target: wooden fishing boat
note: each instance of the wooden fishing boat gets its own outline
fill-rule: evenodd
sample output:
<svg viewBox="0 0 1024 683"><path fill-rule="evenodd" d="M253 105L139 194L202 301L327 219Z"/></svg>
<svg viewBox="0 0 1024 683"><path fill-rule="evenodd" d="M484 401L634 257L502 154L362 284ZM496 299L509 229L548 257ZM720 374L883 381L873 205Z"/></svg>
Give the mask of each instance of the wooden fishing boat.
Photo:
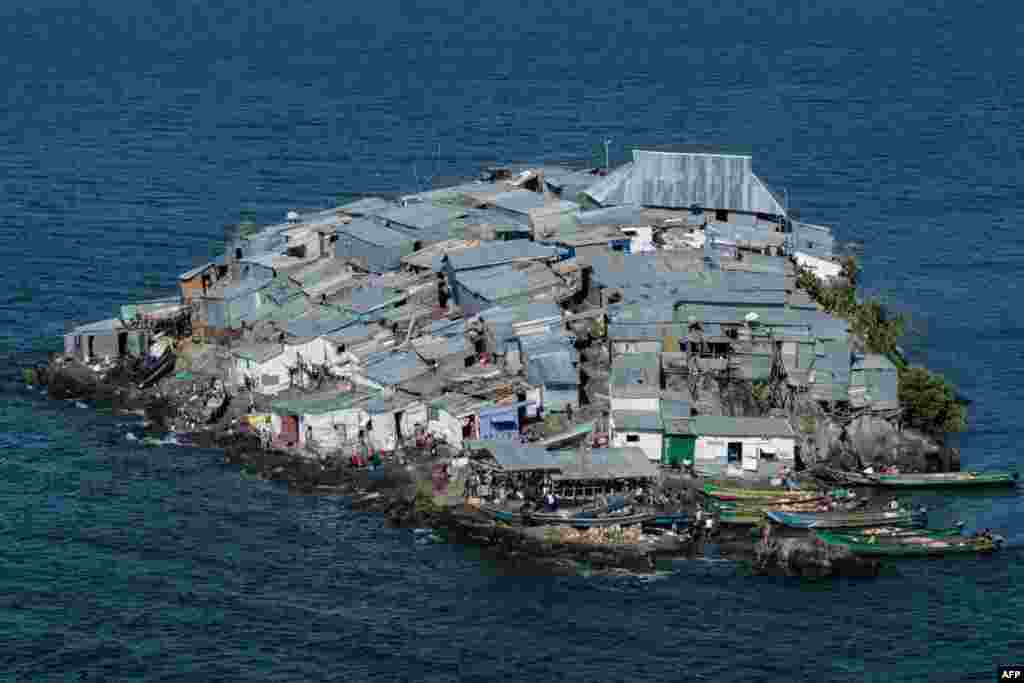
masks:
<svg viewBox="0 0 1024 683"><path fill-rule="evenodd" d="M702 490L705 495L722 500L745 500L749 499L756 500L799 499L816 498L822 495L816 491L793 491L782 489L731 488L709 484L705 484Z"/></svg>
<svg viewBox="0 0 1024 683"><path fill-rule="evenodd" d="M890 538L873 538L865 542L852 542L842 536L819 530L816 535L823 542L829 545L844 546L856 555L873 556L908 557L937 556L956 554L992 552L998 549L998 545L993 539L982 537L965 538L947 537L930 537L925 535Z"/></svg>
<svg viewBox="0 0 1024 683"><path fill-rule="evenodd" d="M770 520L792 528L807 529L829 529L864 528L885 526L922 527L926 522L926 513L916 511L854 512L839 513L835 512L821 513L794 513L768 510L764 513Z"/></svg>
<svg viewBox="0 0 1024 683"><path fill-rule="evenodd" d="M1016 484L1019 476L1017 472L992 472L988 473L974 472L952 472L948 473L876 475L877 486L896 488L927 488L950 487L994 486L1011 486Z"/></svg>
<svg viewBox="0 0 1024 683"><path fill-rule="evenodd" d="M680 513L655 513L654 519L644 522L645 526L670 527L674 525L681 527L689 525L689 515L684 512Z"/></svg>
<svg viewBox="0 0 1024 683"><path fill-rule="evenodd" d="M962 536L962 526L934 529L914 529L890 527L882 529L866 529L859 533L834 531L820 533L828 533L833 538L855 543L870 542L874 539L885 539L885 540L917 537L940 538L953 538Z"/></svg>
<svg viewBox="0 0 1024 683"><path fill-rule="evenodd" d="M599 515L589 512L568 511L558 512L531 512L525 513L502 509L487 505L482 505L480 509L493 517L497 521L512 525L545 525L568 526L576 528L583 528L604 527L618 525L626 526L651 522L657 518L657 514L645 511L627 514L612 514Z"/></svg>

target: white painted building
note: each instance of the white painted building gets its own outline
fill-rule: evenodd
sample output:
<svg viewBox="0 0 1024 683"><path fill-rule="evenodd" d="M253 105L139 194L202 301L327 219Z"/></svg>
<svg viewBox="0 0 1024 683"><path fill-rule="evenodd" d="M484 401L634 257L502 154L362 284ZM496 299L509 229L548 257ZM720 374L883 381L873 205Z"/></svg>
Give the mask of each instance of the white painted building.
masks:
<svg viewBox="0 0 1024 683"><path fill-rule="evenodd" d="M718 416L697 416L690 418L690 427L696 438L694 457L694 467L700 473L707 475L744 475L765 478L774 477L780 470L795 466L795 435L787 420L770 418L742 418Z"/></svg>
<svg viewBox="0 0 1024 683"><path fill-rule="evenodd" d="M648 459L654 461L660 461L663 447L663 428L659 413L646 411L630 411L621 410L612 412L611 419L611 446L616 447L634 447L643 450Z"/></svg>

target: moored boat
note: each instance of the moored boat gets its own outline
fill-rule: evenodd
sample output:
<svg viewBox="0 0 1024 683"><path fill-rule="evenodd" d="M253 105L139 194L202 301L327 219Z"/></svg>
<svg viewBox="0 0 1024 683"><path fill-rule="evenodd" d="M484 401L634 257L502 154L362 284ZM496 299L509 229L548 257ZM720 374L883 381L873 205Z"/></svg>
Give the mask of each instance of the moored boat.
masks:
<svg viewBox="0 0 1024 683"><path fill-rule="evenodd" d="M600 515L591 512L575 511L549 512L519 512L502 509L487 505L482 505L480 509L493 517L497 521L512 525L546 525L569 526L577 528L587 528L619 525L624 526L648 523L656 520L659 516L655 513L644 511L625 514L611 513Z"/></svg>
<svg viewBox="0 0 1024 683"><path fill-rule="evenodd" d="M793 491L782 489L748 488L736 488L720 486L712 484L705 484L702 490L705 495L721 500L784 500L793 499L802 500L819 498L821 494L816 491L799 490Z"/></svg>
<svg viewBox="0 0 1024 683"><path fill-rule="evenodd" d="M881 526L920 527L924 526L926 521L926 513L919 511L852 512L840 513L833 512L823 513L795 513L769 510L764 513L770 520L789 527L804 529L832 529L877 527Z"/></svg>
<svg viewBox="0 0 1024 683"><path fill-rule="evenodd" d="M915 537L942 538L949 538L962 537L962 526L934 529L920 529L889 527L865 529L858 532L831 531L821 533L829 533L831 537L854 543L865 542L872 542L872 539L897 539Z"/></svg>
<svg viewBox="0 0 1024 683"><path fill-rule="evenodd" d="M844 546L856 555L871 556L912 557L973 553L994 552L1001 545L991 538L985 537L960 538L954 537L936 537L924 535L891 538L873 537L863 542L855 542L843 536L820 530L816 535L823 542L829 545Z"/></svg>
<svg viewBox="0 0 1024 683"><path fill-rule="evenodd" d="M876 475L875 480L878 486L896 488L927 488L950 487L991 486L1012 486L1018 481L1018 472L950 472L948 473L890 474Z"/></svg>

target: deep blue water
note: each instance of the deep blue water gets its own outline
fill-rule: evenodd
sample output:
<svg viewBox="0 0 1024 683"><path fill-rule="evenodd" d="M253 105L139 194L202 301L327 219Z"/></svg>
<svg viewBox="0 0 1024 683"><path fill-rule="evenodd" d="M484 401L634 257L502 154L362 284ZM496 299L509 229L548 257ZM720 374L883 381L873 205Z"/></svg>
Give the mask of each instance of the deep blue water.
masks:
<svg viewBox="0 0 1024 683"><path fill-rule="evenodd" d="M555 3L361 3L66 2L0 3L0 79L7 102L0 112L0 257L4 275L0 298L0 677L12 680L563 680L985 681L997 663L1023 659L1024 507L1017 496L930 499L941 515L1003 530L1014 548L996 557L903 563L879 580L807 582L749 577L729 563L681 563L657 579L508 575L466 547L415 544L411 532L386 529L378 517L351 513L340 500L291 496L279 486L243 479L213 451L141 446L125 439L126 419L47 400L17 385L16 368L58 348L66 322L108 317L119 302L172 290L176 275L217 250L224 226L249 209L265 224L293 209L323 208L348 192L411 190L429 176L469 175L494 160L588 160L605 136L620 159L627 144L665 142L751 146L756 170L810 220L833 225L840 240L864 243L864 285L915 317L917 333L906 344L914 358L945 374L973 401L971 429L961 439L965 467L1004 468L1017 462L1016 437L1024 407L1024 328L1019 311L1024 258L1022 171L1022 11L1010 2L879 1L705 3L646 9L613 2Z"/></svg>

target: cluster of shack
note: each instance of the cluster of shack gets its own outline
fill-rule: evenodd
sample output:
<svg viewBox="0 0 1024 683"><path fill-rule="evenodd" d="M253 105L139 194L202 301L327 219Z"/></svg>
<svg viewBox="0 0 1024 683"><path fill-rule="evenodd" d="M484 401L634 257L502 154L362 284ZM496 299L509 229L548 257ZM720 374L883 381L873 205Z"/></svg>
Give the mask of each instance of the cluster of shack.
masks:
<svg viewBox="0 0 1024 683"><path fill-rule="evenodd" d="M171 349L176 361L159 383L221 381L233 398L238 428L258 431L272 447L323 458L370 450L388 455L411 443L442 443L455 452L487 450L500 473L540 477L567 499L639 489L666 468L685 468L701 476L770 480L797 466L815 442L786 408L802 402L885 416L898 414L898 370L886 357L864 353L844 321L826 314L795 284L802 267L824 280L841 276L830 228L799 220L753 171L751 156L686 149L635 149L629 162L611 169L574 169L544 164L489 168L476 180L397 198L365 197L328 210L288 214L284 222L238 235L222 256L179 275L180 291L170 298L122 305L114 318L73 328L64 336L64 356L99 371L132 357L150 369ZM766 386L777 398L772 414L738 414L706 389L709 380ZM475 490L500 498L499 487L477 480Z"/></svg>

